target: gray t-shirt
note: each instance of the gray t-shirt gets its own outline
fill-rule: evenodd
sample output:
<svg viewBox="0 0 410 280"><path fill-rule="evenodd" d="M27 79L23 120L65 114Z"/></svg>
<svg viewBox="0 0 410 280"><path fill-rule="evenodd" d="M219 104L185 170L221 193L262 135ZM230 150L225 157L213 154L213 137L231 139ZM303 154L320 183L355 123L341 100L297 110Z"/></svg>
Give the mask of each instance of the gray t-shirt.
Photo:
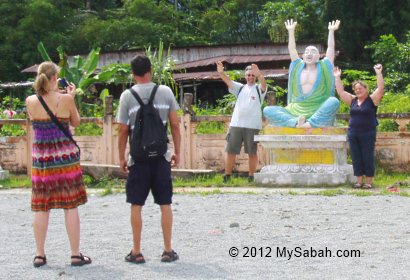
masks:
<svg viewBox="0 0 410 280"><path fill-rule="evenodd" d="M172 91L169 87L164 85L160 85L157 90L154 100L154 107L158 109L160 116L164 123L164 125L167 123L169 114L170 112L174 112L179 109L179 106ZM122 124L129 125L131 124L131 129L133 129L135 122L136 114L140 107L139 103L128 89L121 94L118 111L117 117L117 121ZM133 85L135 86L131 87L138 93L144 103L147 104L152 90L156 83L150 82L151 83ZM165 155L166 159L169 161L171 155L169 149ZM129 166L133 165L132 157L129 157L128 164Z"/></svg>

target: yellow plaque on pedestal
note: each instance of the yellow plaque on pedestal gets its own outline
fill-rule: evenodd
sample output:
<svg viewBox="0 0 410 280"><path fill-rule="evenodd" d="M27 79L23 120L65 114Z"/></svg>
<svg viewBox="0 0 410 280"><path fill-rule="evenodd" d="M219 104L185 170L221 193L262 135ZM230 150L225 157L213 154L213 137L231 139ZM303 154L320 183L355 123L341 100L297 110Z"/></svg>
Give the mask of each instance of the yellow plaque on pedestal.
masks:
<svg viewBox="0 0 410 280"><path fill-rule="evenodd" d="M268 135L335 135L346 134L347 127L334 127L312 128L301 128L279 127L272 127L266 126L263 130L263 134Z"/></svg>
<svg viewBox="0 0 410 280"><path fill-rule="evenodd" d="M271 149L272 158L276 164L335 164L334 152L331 150L311 150L289 149Z"/></svg>

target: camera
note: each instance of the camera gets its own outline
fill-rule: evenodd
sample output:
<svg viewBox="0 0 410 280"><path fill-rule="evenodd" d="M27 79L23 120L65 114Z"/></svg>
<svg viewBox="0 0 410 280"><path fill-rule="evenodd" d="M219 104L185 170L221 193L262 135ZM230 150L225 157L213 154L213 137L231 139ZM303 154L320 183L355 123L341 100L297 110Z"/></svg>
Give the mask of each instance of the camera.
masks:
<svg viewBox="0 0 410 280"><path fill-rule="evenodd" d="M58 81L58 84L59 88L65 89L65 88L69 86L69 85L68 81L64 78L60 78Z"/></svg>

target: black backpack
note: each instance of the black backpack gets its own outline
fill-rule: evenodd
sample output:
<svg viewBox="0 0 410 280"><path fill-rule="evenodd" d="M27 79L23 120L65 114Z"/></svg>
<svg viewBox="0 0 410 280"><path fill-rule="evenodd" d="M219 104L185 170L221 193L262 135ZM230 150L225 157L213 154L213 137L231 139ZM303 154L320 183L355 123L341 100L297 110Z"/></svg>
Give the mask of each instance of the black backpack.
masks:
<svg viewBox="0 0 410 280"><path fill-rule="evenodd" d="M136 114L135 124L132 132L130 144L130 155L134 161L143 161L161 158L167 151L167 145L168 141L167 132L167 126L163 124L163 122L159 114L159 111L154 107L153 102L158 86L159 85L155 85L151 93L148 104L144 104L136 91L131 88L129 89L140 105L140 107Z"/></svg>

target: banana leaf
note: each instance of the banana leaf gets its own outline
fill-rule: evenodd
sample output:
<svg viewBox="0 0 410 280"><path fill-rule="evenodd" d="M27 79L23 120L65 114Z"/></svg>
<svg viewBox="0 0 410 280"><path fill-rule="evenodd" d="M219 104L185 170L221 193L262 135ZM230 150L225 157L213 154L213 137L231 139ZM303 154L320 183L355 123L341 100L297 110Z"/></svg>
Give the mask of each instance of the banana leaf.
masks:
<svg viewBox="0 0 410 280"><path fill-rule="evenodd" d="M77 68L69 68L69 70L65 72L65 78L70 82L72 82L77 86L75 87L79 87L79 82L82 74L81 73Z"/></svg>
<svg viewBox="0 0 410 280"><path fill-rule="evenodd" d="M110 95L109 90L106 88L102 90L99 97L100 99L101 101L102 99L103 105L104 110L106 106L106 97Z"/></svg>
<svg viewBox="0 0 410 280"><path fill-rule="evenodd" d="M91 51L86 59L80 69L82 73L81 79L80 79L79 83L79 87L84 90L95 80L89 80L89 78L94 72L98 65L100 48L96 48Z"/></svg>
<svg viewBox="0 0 410 280"><path fill-rule="evenodd" d="M37 50L38 50L41 56L44 61L52 61L48 54L47 50L45 49L44 44L40 41L37 46Z"/></svg>
<svg viewBox="0 0 410 280"><path fill-rule="evenodd" d="M82 66L84 62L84 60L81 56L77 55L75 56L74 57L74 63L73 67L77 69L81 69Z"/></svg>
<svg viewBox="0 0 410 280"><path fill-rule="evenodd" d="M58 64L60 68L59 78L66 78L70 81L68 82L73 82L71 75L68 74L69 70L69 66L67 61L67 57L64 50L64 47L60 45L60 46L57 47L57 49L59 56L59 60L60 60Z"/></svg>
<svg viewBox="0 0 410 280"><path fill-rule="evenodd" d="M95 48L97 49L93 49L89 54L81 68L81 70L86 78L93 74L94 70L97 68L99 59L100 48Z"/></svg>
<svg viewBox="0 0 410 280"><path fill-rule="evenodd" d="M91 78L87 78L81 77L81 79L79 83L79 88L83 89L85 91L88 87L94 83L100 82L99 81L99 80L93 77Z"/></svg>

